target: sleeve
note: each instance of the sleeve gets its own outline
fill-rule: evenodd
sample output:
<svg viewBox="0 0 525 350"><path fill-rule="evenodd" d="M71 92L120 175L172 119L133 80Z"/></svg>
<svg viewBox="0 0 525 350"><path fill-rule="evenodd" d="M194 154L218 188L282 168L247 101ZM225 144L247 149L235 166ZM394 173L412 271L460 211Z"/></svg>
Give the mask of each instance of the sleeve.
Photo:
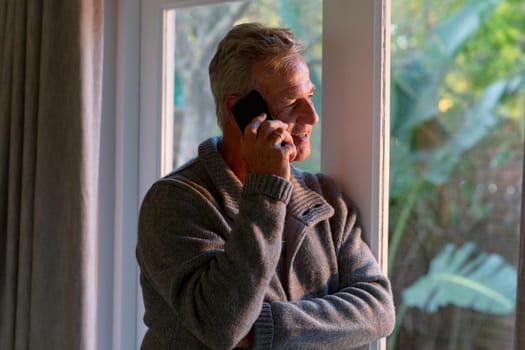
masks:
<svg viewBox="0 0 525 350"><path fill-rule="evenodd" d="M367 244L362 240L361 229L357 219L357 209L348 202L341 216L336 215L332 220L341 220L342 224L337 224L341 229L341 240L337 253L337 259L339 279L339 289L333 293L317 298L309 298L296 301L265 303L255 326L255 349L270 349L274 350L295 348L307 350L332 349L352 349L386 336L392 332L395 321L395 313L390 283L386 276L382 273L378 264Z"/></svg>
<svg viewBox="0 0 525 350"><path fill-rule="evenodd" d="M179 180L161 180L152 187L144 199L140 212L137 250L141 271L166 303L173 309L186 328L204 344L213 349L231 349L246 335L259 315L267 286L273 274L280 255L282 231L286 207L292 193L292 184L283 178L261 174L251 174L246 177L240 200L239 211L231 231L219 208L213 204L213 199L195 186Z"/></svg>

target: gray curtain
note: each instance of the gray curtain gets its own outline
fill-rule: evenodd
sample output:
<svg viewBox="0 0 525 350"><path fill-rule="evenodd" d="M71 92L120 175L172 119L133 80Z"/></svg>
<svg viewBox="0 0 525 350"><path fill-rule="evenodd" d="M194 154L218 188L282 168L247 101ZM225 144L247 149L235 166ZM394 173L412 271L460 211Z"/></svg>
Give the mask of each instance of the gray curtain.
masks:
<svg viewBox="0 0 525 350"><path fill-rule="evenodd" d="M102 46L102 0L0 0L0 349L95 349L96 254L96 213L99 137Z"/></svg>

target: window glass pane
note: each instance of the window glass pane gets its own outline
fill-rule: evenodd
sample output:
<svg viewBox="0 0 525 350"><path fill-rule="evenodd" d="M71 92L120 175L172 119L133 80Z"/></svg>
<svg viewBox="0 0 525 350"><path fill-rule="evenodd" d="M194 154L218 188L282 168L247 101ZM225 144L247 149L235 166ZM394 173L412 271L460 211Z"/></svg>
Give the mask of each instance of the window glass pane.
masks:
<svg viewBox="0 0 525 350"><path fill-rule="evenodd" d="M164 123L170 126L172 143L163 145L173 151L173 164L168 169L180 165L196 155L197 145L203 140L213 135L221 134L216 122L214 103L209 84L208 66L215 52L217 44L233 25L245 22L259 22L267 25L291 28L299 39L307 46L304 56L310 66L311 80L316 86L316 94L314 100L318 113L321 113L321 103L322 0L255 0L257 1L233 2L176 9L171 17L175 24L172 36L167 38L168 48L174 41L174 62L173 77L167 79L169 84L173 84L173 98L167 102L173 104L173 115L165 115L164 118L173 118L172 123ZM309 159L295 164L299 167L316 171L320 169L320 123L314 129L312 136L312 153Z"/></svg>
<svg viewBox="0 0 525 350"><path fill-rule="evenodd" d="M391 73L391 151L389 272L393 285L398 313L396 331L388 340L388 349L512 349L516 289L523 158L523 122L525 115L525 43L523 39L525 24L525 3L521 0L479 1L453 0L392 0Z"/></svg>

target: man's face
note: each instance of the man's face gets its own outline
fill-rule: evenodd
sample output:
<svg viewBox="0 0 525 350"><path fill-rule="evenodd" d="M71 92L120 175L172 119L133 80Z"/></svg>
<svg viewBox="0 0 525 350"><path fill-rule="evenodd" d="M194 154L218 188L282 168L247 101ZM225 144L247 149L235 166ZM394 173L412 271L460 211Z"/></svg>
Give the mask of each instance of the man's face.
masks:
<svg viewBox="0 0 525 350"><path fill-rule="evenodd" d="M278 74L273 73L266 69L263 64L256 64L253 71L258 89L263 96L274 118L278 119L288 124L288 131L291 135L297 150L297 155L294 161L305 160L310 154L310 139L312 126L318 122L319 118L315 109L312 99L315 87L310 80L309 70L303 58L298 55L294 60L293 64L286 72Z"/></svg>

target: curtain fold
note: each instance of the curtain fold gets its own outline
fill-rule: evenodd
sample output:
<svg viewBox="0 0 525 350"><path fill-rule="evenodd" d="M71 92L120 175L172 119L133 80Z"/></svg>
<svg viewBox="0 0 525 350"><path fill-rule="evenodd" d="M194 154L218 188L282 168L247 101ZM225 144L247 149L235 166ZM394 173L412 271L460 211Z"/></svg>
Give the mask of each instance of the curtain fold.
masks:
<svg viewBox="0 0 525 350"><path fill-rule="evenodd" d="M101 90L103 1L99 0L0 0L0 318L0 349L95 349L96 275L96 218Z"/></svg>

